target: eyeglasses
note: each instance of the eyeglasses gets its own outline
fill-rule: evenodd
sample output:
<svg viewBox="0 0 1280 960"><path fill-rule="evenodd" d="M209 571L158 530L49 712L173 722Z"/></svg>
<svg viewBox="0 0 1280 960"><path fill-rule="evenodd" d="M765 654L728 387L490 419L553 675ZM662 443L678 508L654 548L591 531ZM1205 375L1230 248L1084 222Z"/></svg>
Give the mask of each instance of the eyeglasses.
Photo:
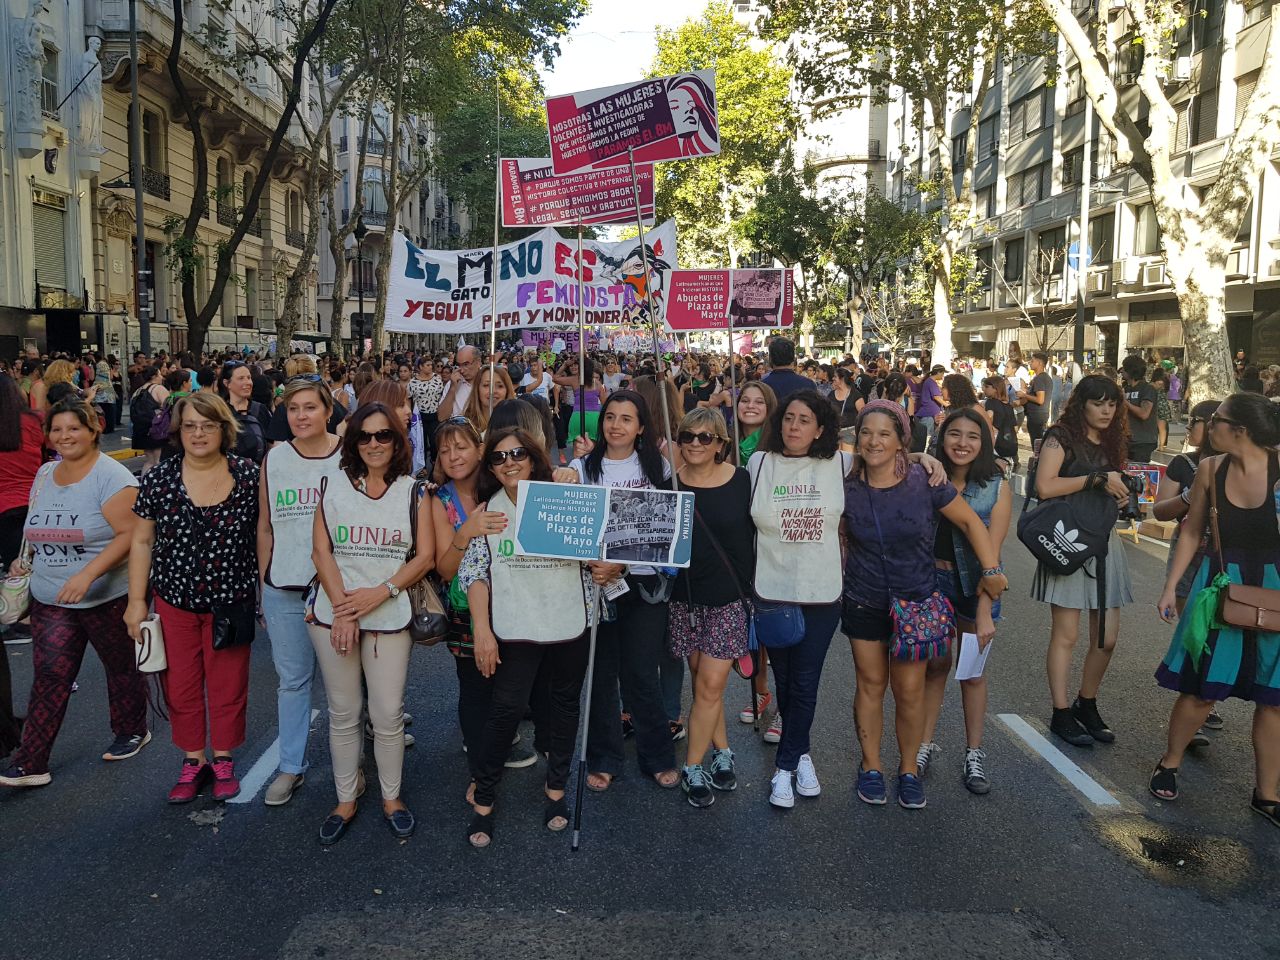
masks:
<svg viewBox="0 0 1280 960"><path fill-rule="evenodd" d="M182 421L180 427L181 431L186 434L195 435L200 435L216 433L220 430L220 425L210 421Z"/></svg>
<svg viewBox="0 0 1280 960"><path fill-rule="evenodd" d="M1235 427L1241 426L1240 422L1223 416L1216 412L1211 414L1207 421L1211 427L1219 423L1223 423Z"/></svg>
<svg viewBox="0 0 1280 960"><path fill-rule="evenodd" d="M237 368L244 367L248 364L239 360L230 360L224 362L223 367L224 372L229 370L233 370Z"/></svg>
<svg viewBox="0 0 1280 960"><path fill-rule="evenodd" d="M508 459L515 463L519 463L523 462L529 458L530 454L529 450L521 446L517 446L508 450L502 451L495 450L488 455L487 461L490 466L495 467L500 466L505 463Z"/></svg>
<svg viewBox="0 0 1280 960"><path fill-rule="evenodd" d="M389 445L394 441L395 433L392 429L383 429L373 432L361 431L357 440L359 446L366 446L376 441L380 445Z"/></svg>
<svg viewBox="0 0 1280 960"><path fill-rule="evenodd" d="M455 425L464 427L479 440L480 436L479 432L475 426L466 416L453 416L437 424L434 431L438 433L441 429L447 425Z"/></svg>
<svg viewBox="0 0 1280 960"><path fill-rule="evenodd" d="M695 433L691 431L681 431L678 435L678 443L682 446L690 445L696 442L702 446L709 446L720 438L711 433L703 432Z"/></svg>

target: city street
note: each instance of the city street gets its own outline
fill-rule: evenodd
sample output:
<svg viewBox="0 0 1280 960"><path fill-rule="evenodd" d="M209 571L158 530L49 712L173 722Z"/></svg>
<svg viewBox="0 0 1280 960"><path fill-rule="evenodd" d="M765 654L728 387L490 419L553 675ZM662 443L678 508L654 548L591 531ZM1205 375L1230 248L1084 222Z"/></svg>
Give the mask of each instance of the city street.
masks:
<svg viewBox="0 0 1280 960"><path fill-rule="evenodd" d="M634 768L605 795L588 795L581 851L542 828L539 767L510 771L500 790L495 845L483 852L467 845L466 769L456 722L454 669L444 648L415 650L407 700L418 745L406 755L405 796L420 825L412 841L396 842L381 820L371 756L366 762L371 788L351 833L327 850L314 837L333 801L324 713L316 719L307 784L287 807L268 809L260 801L275 736L275 678L265 635L256 642L249 707L250 740L237 756L247 802L219 806L206 796L183 808L163 802L179 763L164 723L138 758L108 765L98 759L109 738L102 667L90 653L52 759L52 786L0 794L0 878L7 932L0 953L5 960L206 957L316 958L329 956L490 958L687 956L1081 958L1275 958L1280 945L1273 895L1280 877L1280 832L1247 809L1253 771L1247 705L1225 704L1226 729L1183 766L1182 799L1165 805L1147 793L1146 780L1161 750L1170 697L1150 679L1169 636L1151 608L1163 575L1165 551L1154 544L1126 545L1140 603L1124 611L1120 647L1099 704L1117 734L1116 745L1069 753L1081 770L1066 776L1015 731L1043 734L1048 714L1043 668L1048 611L1028 599L1030 559L1012 536L1005 552L1013 584L988 670L993 681L987 740L992 793L971 797L961 784L962 734L957 692L951 689L939 736L943 752L928 775L928 809L870 808L855 799L851 658L842 636L831 644L812 749L824 792L784 813L766 804L773 749L731 719L741 787L703 811L638 776ZM25 703L31 673L30 646L8 647L18 705ZM733 712L747 700L745 682L734 678L728 701Z"/></svg>

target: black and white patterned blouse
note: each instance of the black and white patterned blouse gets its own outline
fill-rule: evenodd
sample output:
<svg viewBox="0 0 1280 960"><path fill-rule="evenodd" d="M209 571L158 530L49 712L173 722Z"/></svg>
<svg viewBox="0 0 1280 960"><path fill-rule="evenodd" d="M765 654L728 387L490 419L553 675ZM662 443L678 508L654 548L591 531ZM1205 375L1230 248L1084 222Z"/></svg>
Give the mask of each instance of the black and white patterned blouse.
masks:
<svg viewBox="0 0 1280 960"><path fill-rule="evenodd" d="M209 612L214 605L237 603L255 597L257 586L256 531L259 505L258 496L259 468L250 461L231 454L226 460L235 483L229 496L223 502L204 508L193 505L182 482L182 456L174 456L146 473L133 511L141 518L155 522L155 536L152 550L151 585L156 594L171 605L192 612Z"/></svg>

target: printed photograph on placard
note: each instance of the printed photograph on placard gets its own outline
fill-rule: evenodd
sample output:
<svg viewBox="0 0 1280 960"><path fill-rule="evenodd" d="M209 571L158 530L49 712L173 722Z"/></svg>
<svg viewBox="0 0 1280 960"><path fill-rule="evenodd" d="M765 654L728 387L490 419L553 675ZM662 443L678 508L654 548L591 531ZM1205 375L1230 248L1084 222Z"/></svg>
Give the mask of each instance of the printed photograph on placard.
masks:
<svg viewBox="0 0 1280 960"><path fill-rule="evenodd" d="M733 271L733 289L729 312L735 327L768 328L780 326L784 292L782 271L778 269L740 269Z"/></svg>
<svg viewBox="0 0 1280 960"><path fill-rule="evenodd" d="M687 567L690 561L694 494L684 492L611 488L603 541L605 561L616 563Z"/></svg>
<svg viewBox="0 0 1280 960"><path fill-rule="evenodd" d="M599 559L600 539L607 511L608 490L602 486L552 483L535 481L521 481L514 529L511 536L513 550L517 555L582 561Z"/></svg>

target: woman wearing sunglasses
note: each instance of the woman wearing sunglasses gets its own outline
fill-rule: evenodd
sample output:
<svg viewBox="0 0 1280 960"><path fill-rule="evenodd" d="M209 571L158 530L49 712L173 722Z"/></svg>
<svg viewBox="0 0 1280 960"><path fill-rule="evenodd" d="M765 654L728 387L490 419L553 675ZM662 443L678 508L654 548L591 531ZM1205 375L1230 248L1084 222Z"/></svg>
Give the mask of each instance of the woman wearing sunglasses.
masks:
<svg viewBox="0 0 1280 960"><path fill-rule="evenodd" d="M475 428L465 417L453 417L440 424L435 437L437 455L432 478L437 487L432 502L432 518L436 542L436 574L449 586L446 596L450 626L445 645L453 658L458 680L457 714L471 776L465 799L473 803L478 764L482 758L482 738L492 699L492 681L478 670L475 660L471 618L467 593L456 577L465 551L473 539L506 530L505 516L482 508L477 493L484 443ZM536 763L536 754L525 745L513 744L506 765L523 768Z"/></svg>
<svg viewBox="0 0 1280 960"><path fill-rule="evenodd" d="M412 642L408 632L411 610L406 588L426 575L434 563L435 547L428 500L414 503L411 453L399 413L378 402L362 404L351 417L341 444L340 474L326 479L313 523L313 559L318 575L313 624L308 628L325 684L330 720L330 746L338 804L321 826L319 841L327 846L340 840L356 813L356 801L364 789L360 769L361 747L362 677L368 690L368 705L385 817L395 837L411 837L416 822L400 797L404 750L403 697Z"/></svg>
<svg viewBox="0 0 1280 960"><path fill-rule="evenodd" d="M1198 592L1208 587L1219 574L1226 573L1232 583L1272 590L1258 605L1274 610L1275 591L1280 590L1280 453L1280 407L1253 392L1230 395L1208 419L1208 435L1221 456L1204 459L1197 468L1187 520L1187 533L1208 529L1212 540L1194 580L1188 605L1195 606ZM1155 676L1159 685L1179 693L1169 718L1167 748L1151 773L1150 791L1164 801L1179 798L1178 769L1188 744L1217 701L1235 698L1255 703L1252 730L1256 775L1250 808L1280 827L1280 630L1243 628L1232 624L1210 625L1204 636L1188 636L1191 616L1179 622L1167 653ZM1176 620L1176 584L1198 552L1196 536L1181 538L1157 606L1162 620Z"/></svg>
<svg viewBox="0 0 1280 960"><path fill-rule="evenodd" d="M690 567L678 573L670 606L670 655L687 659L693 679L694 699L690 717L686 762L680 780L690 805L704 808L714 803L716 791L733 791L737 785L733 754L728 745L723 698L732 663L748 654L748 618L745 589L754 574L750 479L748 473L731 462L731 444L722 414L712 408L696 408L683 417L677 436L683 463L678 475L681 488L695 493L695 517ZM713 748L709 770L702 765L709 746Z"/></svg>
<svg viewBox="0 0 1280 960"><path fill-rule="evenodd" d="M330 392L315 373L291 378L285 387L279 409L287 418L288 441L275 444L264 459L260 474L257 548L262 610L270 639L273 663L279 679L277 705L280 747L278 773L266 791L264 802L270 806L286 805L303 782L311 717L312 685L317 661L305 621L304 593L316 572L311 556L315 512L323 484L338 474L340 439L327 429L334 405Z"/></svg>
<svg viewBox="0 0 1280 960"><path fill-rule="evenodd" d="M673 788L680 782L659 677L660 658L665 658L671 580L652 566L593 562L589 564L593 579L599 586L624 577L628 590L616 599L616 618L599 626L590 710L588 746L588 787L597 792L606 791L624 767L620 693L633 719L640 769L664 788ZM667 489L672 467L660 452L648 405L639 393L623 389L609 396L602 406L596 441L590 452L570 463L582 482L614 487Z"/></svg>
<svg viewBox="0 0 1280 960"><path fill-rule="evenodd" d="M486 441L479 494L487 499L489 514L498 513L502 521L469 543L458 573L459 584L466 592L473 620L475 663L481 675L493 678L492 701L476 763L475 813L468 827L469 843L478 848L488 847L494 835L494 803L512 739L528 706L536 681L549 689L547 778L545 784L544 826L553 831L564 830L570 817L564 796L578 724L580 695L588 658L586 596L581 563L517 555L511 538L521 481L551 481L551 464L540 441L518 427L493 431Z"/></svg>

